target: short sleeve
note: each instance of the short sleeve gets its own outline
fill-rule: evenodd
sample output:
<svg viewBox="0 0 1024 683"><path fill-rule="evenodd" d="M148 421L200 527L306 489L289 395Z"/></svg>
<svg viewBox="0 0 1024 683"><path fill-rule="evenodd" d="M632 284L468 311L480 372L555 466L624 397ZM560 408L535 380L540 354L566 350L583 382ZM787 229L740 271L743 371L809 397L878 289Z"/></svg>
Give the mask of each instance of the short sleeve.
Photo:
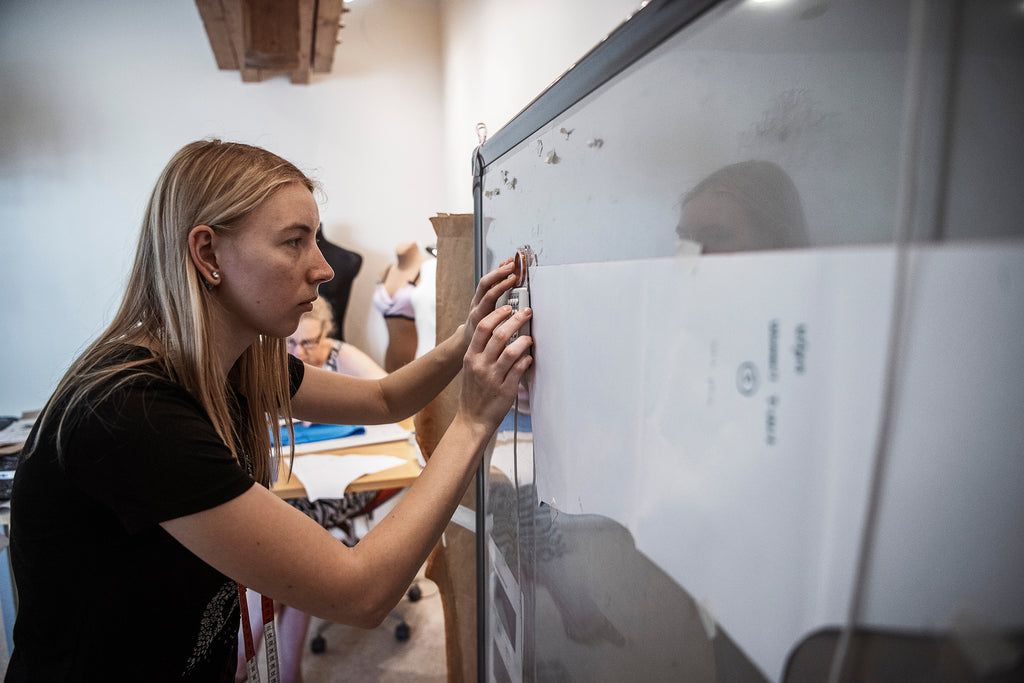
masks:
<svg viewBox="0 0 1024 683"><path fill-rule="evenodd" d="M300 386L304 376L305 365L301 360L289 354L288 357L288 370L289 378L290 394L293 398Z"/></svg>
<svg viewBox="0 0 1024 683"><path fill-rule="evenodd" d="M166 380L149 378L131 384L105 397L76 428L65 455L68 477L86 494L112 510L129 532L133 533L164 521L208 509L233 499L250 488L254 481L241 467L217 433L200 404L180 386Z"/></svg>

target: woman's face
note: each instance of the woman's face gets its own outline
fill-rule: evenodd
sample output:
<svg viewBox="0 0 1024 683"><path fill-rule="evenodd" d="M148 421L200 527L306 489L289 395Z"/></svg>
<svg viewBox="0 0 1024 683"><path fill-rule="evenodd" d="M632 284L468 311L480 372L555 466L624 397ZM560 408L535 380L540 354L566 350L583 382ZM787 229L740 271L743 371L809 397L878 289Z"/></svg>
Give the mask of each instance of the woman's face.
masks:
<svg viewBox="0 0 1024 683"><path fill-rule="evenodd" d="M214 243L217 265L221 275L216 297L222 311L227 333L242 341L259 334L283 338L294 332L303 313L311 310L320 283L330 280L334 274L316 244L315 235L319 222L318 208L312 193L299 183L291 183L282 187L252 213L233 232L217 234Z"/></svg>
<svg viewBox="0 0 1024 683"><path fill-rule="evenodd" d="M331 347L330 341L325 332L326 323L313 317L308 316L300 319L297 330L287 338L287 351L306 363L316 367L323 367L327 360Z"/></svg>

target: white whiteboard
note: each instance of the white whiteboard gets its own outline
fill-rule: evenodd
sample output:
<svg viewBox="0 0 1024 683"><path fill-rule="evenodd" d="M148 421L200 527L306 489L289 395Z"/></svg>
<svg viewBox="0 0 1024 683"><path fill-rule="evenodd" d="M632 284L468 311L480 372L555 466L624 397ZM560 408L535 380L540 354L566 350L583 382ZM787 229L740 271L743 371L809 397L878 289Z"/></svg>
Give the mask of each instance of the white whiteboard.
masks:
<svg viewBox="0 0 1024 683"><path fill-rule="evenodd" d="M538 259L529 274L536 364L521 406L518 435L499 443L489 462L487 670L490 680L716 680L785 679L799 668L793 653L816 634L860 631L955 640L968 633L1021 634L1024 622L1024 393L1024 208L1011 180L1024 173L1024 154L1006 143L1024 117L1024 97L998 84L1024 79L1024 27L1008 28L992 4L970 4L957 16L951 3L793 1L786 3L721 2L507 149L492 154L479 180L479 258L486 269L528 244ZM963 53L943 53L955 24ZM651 3L656 13L681 3Z"/></svg>

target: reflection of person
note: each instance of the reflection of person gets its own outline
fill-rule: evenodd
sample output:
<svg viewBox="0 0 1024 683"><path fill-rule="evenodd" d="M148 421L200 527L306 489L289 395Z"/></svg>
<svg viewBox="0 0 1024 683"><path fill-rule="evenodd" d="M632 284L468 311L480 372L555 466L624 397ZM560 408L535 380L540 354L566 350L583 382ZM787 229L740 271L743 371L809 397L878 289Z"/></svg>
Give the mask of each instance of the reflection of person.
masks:
<svg viewBox="0 0 1024 683"><path fill-rule="evenodd" d="M532 484L514 488L508 481L497 480L491 482L488 491L488 509L491 515L491 538L506 557L516 556L516 544L528 545L536 559L536 564L523 567L527 571L536 570L533 578L548 590L563 618L566 635L575 642L596 642L601 641L620 646L624 644L623 636L606 617L585 590L576 590L575 581L565 570L566 566L562 560L567 550L556 516L550 507L536 500L536 489ZM528 519L521 519L521 511L532 509L533 513Z"/></svg>
<svg viewBox="0 0 1024 683"><path fill-rule="evenodd" d="M367 355L352 345L333 338L335 327L332 309L322 295L314 301L312 310L301 315L296 331L286 339L287 351L308 365L367 379L379 379L387 374ZM306 498L290 499L286 502L313 519L326 529L339 529L344 533L348 544L353 546L357 540L351 526L351 518L361 513L374 497L375 491L346 493L343 498L310 500ZM278 631L281 680L285 683L302 680L301 665L303 650L311 618L309 614L280 603L276 615ZM240 647L235 681L244 681L247 676L245 656ZM253 631L257 633L263 616L256 610L252 610L250 615ZM250 600L256 600L255 593L250 591Z"/></svg>
<svg viewBox="0 0 1024 683"><path fill-rule="evenodd" d="M782 169L772 162L755 160L737 163L721 168L696 185L684 198L681 219L677 229L680 238L699 243L703 253L716 253L804 247L808 244L804 215L796 188L792 180Z"/></svg>
<svg viewBox="0 0 1024 683"><path fill-rule="evenodd" d="M402 597L449 521L474 474L489 438L510 407L522 374L530 364L527 335L505 345L530 313L494 310L495 302L510 286L511 267L499 268L481 277L465 324L423 358L379 380L363 380L307 366L285 354L285 341L332 272L314 241L319 219L314 182L281 157L248 145L203 140L183 147L160 174L144 218L136 257L121 306L109 326L70 367L30 433L12 490L11 557L20 600L6 680L229 680L235 669L241 583L294 608L335 622L376 627ZM395 508L351 549L268 490L280 444L270 437L280 418L342 424L390 423L409 417L433 398L462 369L462 391L457 414L418 478Z"/></svg>
<svg viewBox="0 0 1024 683"><path fill-rule="evenodd" d="M534 484L514 484L492 473L486 500L491 549L502 557L518 583L508 584L499 571L491 574L496 586L533 594L534 663L540 679L619 680L758 681L766 680L722 626L683 588L637 548L629 530L612 519L594 514L574 514L559 510L539 500ZM492 609L495 621L505 618L506 610Z"/></svg>
<svg viewBox="0 0 1024 683"><path fill-rule="evenodd" d="M396 261L386 267L376 288L373 297L373 304L384 318L389 336L388 344L386 349L384 367L388 372L392 372L413 360L416 356L418 341L412 295L420 277L420 267L426 257L424 252L420 250L416 242L406 242L396 246Z"/></svg>

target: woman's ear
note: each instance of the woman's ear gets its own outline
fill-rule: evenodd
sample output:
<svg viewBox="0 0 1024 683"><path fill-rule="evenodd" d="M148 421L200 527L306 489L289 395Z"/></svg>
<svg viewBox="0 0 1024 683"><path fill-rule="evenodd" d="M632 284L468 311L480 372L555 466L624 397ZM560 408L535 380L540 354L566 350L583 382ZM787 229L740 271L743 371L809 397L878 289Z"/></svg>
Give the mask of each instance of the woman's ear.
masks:
<svg viewBox="0 0 1024 683"><path fill-rule="evenodd" d="M188 237L189 250L192 261L208 289L211 289L220 283L220 275L214 245L216 235L211 227L204 225L198 225L191 230Z"/></svg>

